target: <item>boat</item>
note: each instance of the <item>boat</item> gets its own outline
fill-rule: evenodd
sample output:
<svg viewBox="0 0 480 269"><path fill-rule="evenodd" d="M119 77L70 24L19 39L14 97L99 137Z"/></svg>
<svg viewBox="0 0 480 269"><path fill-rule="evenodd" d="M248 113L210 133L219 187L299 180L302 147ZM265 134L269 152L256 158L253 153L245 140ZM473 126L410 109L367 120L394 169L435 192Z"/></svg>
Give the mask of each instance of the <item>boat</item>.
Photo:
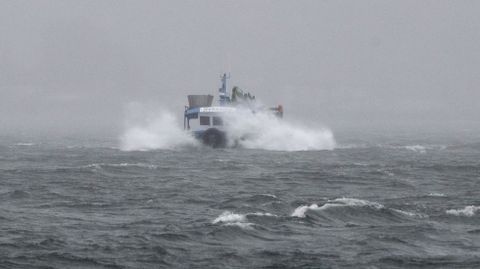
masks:
<svg viewBox="0 0 480 269"><path fill-rule="evenodd" d="M247 110L253 113L260 111L267 111L278 117L283 117L283 106L279 105L275 107L267 108L260 107L256 105L255 96L245 92L237 86L233 87L231 96L227 89L227 80L231 77L224 73L221 77L221 86L218 90L218 105L213 105L214 98L213 95L188 95L188 106L185 106L184 117L184 130L188 131L196 138L200 140L203 144L216 148L225 147L229 145L234 145L238 141L228 141L228 128L229 124L236 124L233 122L228 122L229 117L225 117L229 114Z"/></svg>

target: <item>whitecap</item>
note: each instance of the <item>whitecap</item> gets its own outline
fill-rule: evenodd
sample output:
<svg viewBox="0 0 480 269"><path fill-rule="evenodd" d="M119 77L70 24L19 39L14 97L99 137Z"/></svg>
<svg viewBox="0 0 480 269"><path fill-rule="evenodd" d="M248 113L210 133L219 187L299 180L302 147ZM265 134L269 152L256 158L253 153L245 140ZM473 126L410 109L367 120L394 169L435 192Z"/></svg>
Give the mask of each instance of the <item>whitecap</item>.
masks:
<svg viewBox="0 0 480 269"><path fill-rule="evenodd" d="M28 142L20 142L18 143L13 144L16 146L34 146L35 144L36 143Z"/></svg>
<svg viewBox="0 0 480 269"><path fill-rule="evenodd" d="M345 205L346 206L358 206L362 207L365 206L372 207L376 209L382 209L384 206L379 203L366 200L357 199L353 198L348 198L342 197L344 198L339 198L332 200L328 201L331 202L338 202Z"/></svg>
<svg viewBox="0 0 480 269"><path fill-rule="evenodd" d="M427 215L419 213L411 212L398 209L391 209L395 212L411 217L425 218L428 217Z"/></svg>
<svg viewBox="0 0 480 269"><path fill-rule="evenodd" d="M310 209L318 209L318 205L317 204L313 204L309 206L305 206L307 205L297 207L291 215L292 217L296 217L303 218L305 217L305 213Z"/></svg>
<svg viewBox="0 0 480 269"><path fill-rule="evenodd" d="M104 164L99 163L95 163L93 164L89 164L81 167L84 168L90 168L97 169L101 169L101 166Z"/></svg>
<svg viewBox="0 0 480 269"><path fill-rule="evenodd" d="M103 167L136 167L140 168L155 169L159 167L157 166L152 164L138 163L114 163L110 164L106 163L92 163L94 164L89 164L81 167L88 168L100 169Z"/></svg>
<svg viewBox="0 0 480 269"><path fill-rule="evenodd" d="M264 196L272 198L277 199L278 197L272 194L261 194L259 195Z"/></svg>
<svg viewBox="0 0 480 269"><path fill-rule="evenodd" d="M277 215L266 212L256 212L254 213L249 213L246 215L251 216L249 215L258 216L262 216L273 217L277 217Z"/></svg>
<svg viewBox="0 0 480 269"><path fill-rule="evenodd" d="M223 225L228 226L235 226L239 227L243 229L251 229L251 226L254 224L252 223L236 222L232 222L234 223L226 223Z"/></svg>
<svg viewBox="0 0 480 269"><path fill-rule="evenodd" d="M409 145L404 147L405 149L420 153L426 153L426 147L421 145Z"/></svg>
<svg viewBox="0 0 480 269"><path fill-rule="evenodd" d="M433 193L429 193L428 196L435 197L445 197L446 195L442 193L432 192Z"/></svg>
<svg viewBox="0 0 480 269"><path fill-rule="evenodd" d="M229 211L226 211L224 212L211 223L216 224L221 222L224 223L245 222L246 220L246 215L240 214L236 214Z"/></svg>
<svg viewBox="0 0 480 269"><path fill-rule="evenodd" d="M226 211L222 213L222 214L212 221L212 224L221 224L225 226L235 226L246 229L250 228L255 224L247 221L247 216L270 217L276 217L278 216L267 212L258 212L242 214L239 214L228 211Z"/></svg>
<svg viewBox="0 0 480 269"><path fill-rule="evenodd" d="M140 163L121 163L117 164L104 164L105 166L118 167L136 167L141 168L156 169L158 166L150 164Z"/></svg>
<svg viewBox="0 0 480 269"><path fill-rule="evenodd" d="M344 198L339 198L327 201L328 202L319 207L317 204L305 205L297 207L291 215L293 217L304 218L307 211L310 210L324 210L335 207L348 207L346 206L355 207L371 207L378 210L384 208L384 206L376 202L372 202L370 201L352 198L348 198L342 197Z"/></svg>
<svg viewBox="0 0 480 269"><path fill-rule="evenodd" d="M462 209L452 209L446 210L446 213L451 215L460 216L464 216L471 217L475 215L477 211L480 211L480 206L475 206L471 205L466 207Z"/></svg>

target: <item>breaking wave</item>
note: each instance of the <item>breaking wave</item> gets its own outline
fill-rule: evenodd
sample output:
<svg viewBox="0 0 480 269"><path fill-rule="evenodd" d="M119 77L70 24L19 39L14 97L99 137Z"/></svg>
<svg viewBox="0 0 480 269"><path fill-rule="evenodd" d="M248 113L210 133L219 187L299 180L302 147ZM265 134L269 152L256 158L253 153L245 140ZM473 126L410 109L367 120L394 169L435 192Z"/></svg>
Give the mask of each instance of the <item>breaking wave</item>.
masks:
<svg viewBox="0 0 480 269"><path fill-rule="evenodd" d="M32 142L18 142L20 143L15 143L14 146L35 146L36 144Z"/></svg>
<svg viewBox="0 0 480 269"><path fill-rule="evenodd" d="M297 207L291 215L293 217L305 218L307 210L324 210L335 207L348 207L346 206L355 207L371 207L375 209L381 209L385 207L377 202L372 202L365 200L350 198L338 198L336 199L330 200L322 206L318 206L317 204L312 204L308 206L306 205Z"/></svg>
<svg viewBox="0 0 480 269"><path fill-rule="evenodd" d="M480 206L476 206L470 205L472 206L466 206L465 208L461 209L451 209L446 211L447 214L458 216L464 216L471 217L475 215L479 210L480 212Z"/></svg>
<svg viewBox="0 0 480 269"><path fill-rule="evenodd" d="M222 214L212 221L212 224L221 224L225 226L238 226L238 227L247 229L252 227L250 226L254 225L254 223L248 222L248 216L267 217L277 217L276 215L266 212L259 212L243 214L239 214L228 211L226 211L222 213Z"/></svg>
<svg viewBox="0 0 480 269"><path fill-rule="evenodd" d="M408 145L410 146L405 146L405 149L416 152L421 153L426 153L426 147L421 145Z"/></svg>
<svg viewBox="0 0 480 269"><path fill-rule="evenodd" d="M422 145L416 144L412 144L414 145L395 146L385 145L379 147L390 148L395 149L406 150L417 153L424 154L430 151L435 151L444 150L448 147L446 145L432 144Z"/></svg>
<svg viewBox="0 0 480 269"><path fill-rule="evenodd" d="M410 217L425 218L429 217L428 216L428 215L420 213L406 211L398 209L390 209L393 211Z"/></svg>
<svg viewBox="0 0 480 269"><path fill-rule="evenodd" d="M121 167L127 167L125 168L133 167L149 169L157 169L158 167L157 165L141 163L114 163L110 164L106 163L92 163L94 164L89 164L81 167L84 168L88 168L101 169L104 167L116 167L114 168Z"/></svg>
<svg viewBox="0 0 480 269"><path fill-rule="evenodd" d="M432 192L428 194L428 196L433 197L443 197L447 196L443 193L436 192Z"/></svg>
<svg viewBox="0 0 480 269"><path fill-rule="evenodd" d="M245 222L246 220L246 216L241 214L236 214L229 211L226 211L224 212L211 223L216 224L221 222L224 223Z"/></svg>
<svg viewBox="0 0 480 269"><path fill-rule="evenodd" d="M307 211L311 210L316 211L322 211L327 210L332 208L345 207L365 207L370 208L376 210L386 209L393 212L409 217L423 218L427 218L428 215L420 213L415 212L411 212L398 209L390 208L385 208L385 206L379 203L370 201L352 198L336 198L338 199L329 200L321 206L317 204L305 205L297 207L291 215L292 217L305 218Z"/></svg>

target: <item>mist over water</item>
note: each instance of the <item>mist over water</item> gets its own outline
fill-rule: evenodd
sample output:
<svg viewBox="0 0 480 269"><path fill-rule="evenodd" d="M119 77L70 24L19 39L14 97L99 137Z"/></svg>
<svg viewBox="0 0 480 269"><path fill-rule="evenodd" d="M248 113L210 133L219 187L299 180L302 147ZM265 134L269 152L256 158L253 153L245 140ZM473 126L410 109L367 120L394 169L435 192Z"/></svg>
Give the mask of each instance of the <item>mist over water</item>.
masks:
<svg viewBox="0 0 480 269"><path fill-rule="evenodd" d="M336 144L332 131L325 128L313 129L302 127L298 124L292 123L284 119L280 119L267 111L253 113L247 109L238 109L237 112L223 115L230 148L235 146L244 148L282 151L332 150ZM188 146L199 146L200 144L189 132L183 130L174 113L167 111L163 111L158 113L147 121L139 119L128 124L125 131L120 138L120 148L127 151L144 150L173 149Z"/></svg>

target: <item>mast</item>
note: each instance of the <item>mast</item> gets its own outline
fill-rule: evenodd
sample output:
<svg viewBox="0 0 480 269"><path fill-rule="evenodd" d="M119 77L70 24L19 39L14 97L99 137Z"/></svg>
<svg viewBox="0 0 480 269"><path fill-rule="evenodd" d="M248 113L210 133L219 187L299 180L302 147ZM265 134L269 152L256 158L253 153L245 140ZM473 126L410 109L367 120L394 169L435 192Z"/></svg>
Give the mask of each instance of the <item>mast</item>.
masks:
<svg viewBox="0 0 480 269"><path fill-rule="evenodd" d="M220 106L223 106L229 103L230 102L230 98L228 93L227 90L227 79L231 78L230 77L230 74L227 78L227 74L225 72L221 77L221 81L222 85L219 89L219 102Z"/></svg>

